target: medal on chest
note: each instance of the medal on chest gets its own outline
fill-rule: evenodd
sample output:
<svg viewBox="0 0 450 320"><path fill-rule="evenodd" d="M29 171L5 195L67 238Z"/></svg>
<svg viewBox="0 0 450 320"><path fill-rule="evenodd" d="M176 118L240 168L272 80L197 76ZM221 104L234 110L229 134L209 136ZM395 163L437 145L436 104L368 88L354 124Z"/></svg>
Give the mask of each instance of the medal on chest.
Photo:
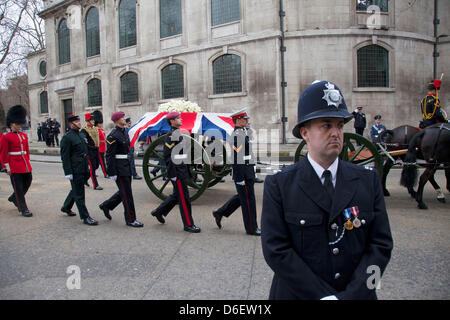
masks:
<svg viewBox="0 0 450 320"><path fill-rule="evenodd" d="M344 225L347 230L352 230L354 226L351 220L352 213L351 212L351 208L348 208L343 211L343 213L344 215L347 220L344 224Z"/></svg>
<svg viewBox="0 0 450 320"><path fill-rule="evenodd" d="M355 228L357 228L361 227L361 222L358 217L359 213L359 210L357 206L355 206L350 208L351 212L354 217L354 219L352 223Z"/></svg>

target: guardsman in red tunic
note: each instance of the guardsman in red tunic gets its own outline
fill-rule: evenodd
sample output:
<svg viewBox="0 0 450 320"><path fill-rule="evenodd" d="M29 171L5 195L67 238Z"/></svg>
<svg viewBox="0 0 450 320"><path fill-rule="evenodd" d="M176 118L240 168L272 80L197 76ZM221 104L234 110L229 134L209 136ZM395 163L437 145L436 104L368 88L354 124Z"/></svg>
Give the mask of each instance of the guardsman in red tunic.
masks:
<svg viewBox="0 0 450 320"><path fill-rule="evenodd" d="M94 118L95 123L94 123L98 130L99 134L99 164L101 168L105 178L107 178L106 167L105 157L106 149L106 134L103 128L103 117L102 113L98 110L97 110L92 113L92 115Z"/></svg>
<svg viewBox="0 0 450 320"><path fill-rule="evenodd" d="M0 154L1 162L5 166L7 173L10 177L14 193L7 199L17 207L24 217L31 217L32 215L27 206L25 199L25 195L31 185L32 179L32 168L30 163L28 139L27 135L21 131L22 125L26 123L26 110L23 106L17 105L10 108L7 113L7 126L11 128L11 132L3 136L1 140Z"/></svg>

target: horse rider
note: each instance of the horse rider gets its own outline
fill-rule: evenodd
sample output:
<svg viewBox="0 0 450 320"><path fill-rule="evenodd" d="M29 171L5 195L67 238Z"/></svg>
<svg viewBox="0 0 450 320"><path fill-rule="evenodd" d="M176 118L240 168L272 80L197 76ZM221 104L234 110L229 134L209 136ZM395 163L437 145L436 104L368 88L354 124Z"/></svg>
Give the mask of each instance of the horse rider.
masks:
<svg viewBox="0 0 450 320"><path fill-rule="evenodd" d="M421 109L423 121L423 126L424 128L437 123L444 123L448 122L447 118L442 111L440 103L438 96L438 92L441 84L441 80L436 79L430 82L429 82L427 87L428 91L427 95L422 99L421 104Z"/></svg>

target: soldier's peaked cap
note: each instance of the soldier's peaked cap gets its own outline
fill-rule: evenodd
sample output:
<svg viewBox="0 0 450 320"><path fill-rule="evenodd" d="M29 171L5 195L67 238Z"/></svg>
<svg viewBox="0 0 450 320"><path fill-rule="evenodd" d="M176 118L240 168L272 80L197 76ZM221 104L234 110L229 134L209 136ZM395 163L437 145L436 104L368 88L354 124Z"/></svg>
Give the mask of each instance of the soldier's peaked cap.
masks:
<svg viewBox="0 0 450 320"><path fill-rule="evenodd" d="M341 91L334 83L327 81L316 81L307 87L300 96L298 104L298 122L292 132L294 136L301 139L300 128L309 120L320 118L343 118L345 123L349 121L353 118L352 114L348 112L344 98Z"/></svg>
<svg viewBox="0 0 450 320"><path fill-rule="evenodd" d="M247 109L245 108L242 109L232 114L231 115L232 120L235 120L241 118L248 119L249 117L247 113Z"/></svg>
<svg viewBox="0 0 450 320"><path fill-rule="evenodd" d="M27 112L25 108L23 106L19 105L15 105L8 110L6 117L7 126L9 127L12 124L10 123L25 124L26 122L26 118Z"/></svg>

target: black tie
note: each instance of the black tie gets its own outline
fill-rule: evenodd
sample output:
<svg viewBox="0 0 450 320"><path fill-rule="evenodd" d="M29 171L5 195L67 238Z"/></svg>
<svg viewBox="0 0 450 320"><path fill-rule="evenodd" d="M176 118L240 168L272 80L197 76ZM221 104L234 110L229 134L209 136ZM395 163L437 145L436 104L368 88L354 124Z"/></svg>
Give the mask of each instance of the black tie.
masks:
<svg viewBox="0 0 450 320"><path fill-rule="evenodd" d="M329 170L325 170L323 173L323 175L324 179L325 177L324 186L331 199L333 199L334 193L334 187L331 178L331 173Z"/></svg>

